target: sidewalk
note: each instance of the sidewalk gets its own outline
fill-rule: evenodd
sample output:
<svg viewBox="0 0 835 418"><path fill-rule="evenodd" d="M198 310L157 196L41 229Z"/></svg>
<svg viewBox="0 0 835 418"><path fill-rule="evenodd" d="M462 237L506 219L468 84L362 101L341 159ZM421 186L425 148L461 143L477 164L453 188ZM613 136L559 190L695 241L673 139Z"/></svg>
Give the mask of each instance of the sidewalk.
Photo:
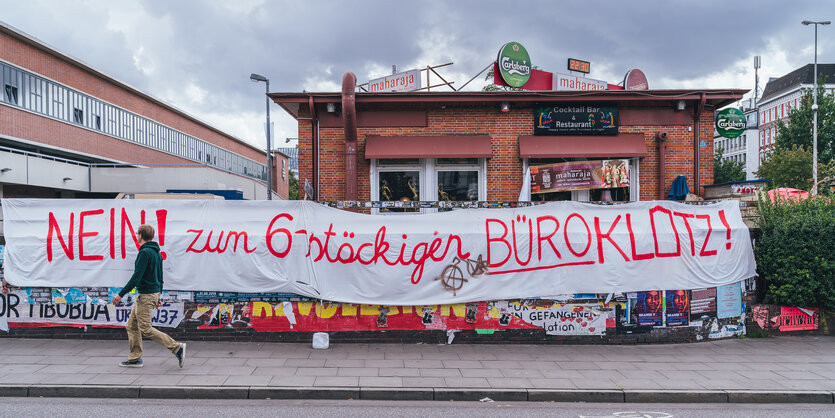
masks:
<svg viewBox="0 0 835 418"><path fill-rule="evenodd" d="M48 340L0 338L0 396L146 397L155 398L251 398L477 400L487 396L494 400L640 402L835 402L835 337L784 337L765 339L734 339L689 344L624 346L569 345L520 345L336 344L325 350L313 350L309 344L189 341L185 369L178 368L174 356L152 341L145 341L144 368L132 369L117 367L127 357L127 341Z"/></svg>

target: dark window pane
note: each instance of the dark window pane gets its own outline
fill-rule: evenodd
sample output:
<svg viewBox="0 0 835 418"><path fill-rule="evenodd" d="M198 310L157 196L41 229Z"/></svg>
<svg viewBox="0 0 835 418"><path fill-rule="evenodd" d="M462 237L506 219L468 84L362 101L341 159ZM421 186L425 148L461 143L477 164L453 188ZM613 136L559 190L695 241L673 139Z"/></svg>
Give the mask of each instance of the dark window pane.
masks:
<svg viewBox="0 0 835 418"><path fill-rule="evenodd" d="M449 165L474 165L478 164L478 158L437 158L437 164L442 165L440 164Z"/></svg>
<svg viewBox="0 0 835 418"><path fill-rule="evenodd" d="M438 171L438 201L473 201L478 200L478 171Z"/></svg>
<svg viewBox="0 0 835 418"><path fill-rule="evenodd" d="M397 171L395 172L379 172L379 199L382 201L416 201L420 200L419 193L419 171ZM381 208L380 212L413 212L418 209L391 208Z"/></svg>
<svg viewBox="0 0 835 418"><path fill-rule="evenodd" d="M418 165L420 160L416 158L414 159L379 159L377 164L381 166L402 165Z"/></svg>
<svg viewBox="0 0 835 418"><path fill-rule="evenodd" d="M530 197L532 201L571 201L572 199L571 191L561 191L557 192L543 193L534 194Z"/></svg>
<svg viewBox="0 0 835 418"><path fill-rule="evenodd" d="M592 189L590 192L590 201L605 201L624 202L628 202L630 194L629 191L629 187L620 187L622 188L600 189Z"/></svg>
<svg viewBox="0 0 835 418"><path fill-rule="evenodd" d="M9 84L5 85L6 100L11 103L17 105L18 103L18 91L16 86L8 85Z"/></svg>

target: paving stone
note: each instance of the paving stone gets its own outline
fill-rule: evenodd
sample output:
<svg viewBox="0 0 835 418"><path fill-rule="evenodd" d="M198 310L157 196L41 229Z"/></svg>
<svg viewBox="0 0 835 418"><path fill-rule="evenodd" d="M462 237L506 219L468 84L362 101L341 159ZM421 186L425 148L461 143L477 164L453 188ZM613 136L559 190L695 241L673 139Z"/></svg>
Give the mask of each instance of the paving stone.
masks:
<svg viewBox="0 0 835 418"><path fill-rule="evenodd" d="M380 368L378 371L378 376L385 377L415 377L420 376L420 369L396 368Z"/></svg>
<svg viewBox="0 0 835 418"><path fill-rule="evenodd" d="M325 366L326 360L324 359L286 359L284 366L288 367L311 368L320 368Z"/></svg>
<svg viewBox="0 0 835 418"><path fill-rule="evenodd" d="M527 380L529 380L534 388L541 388L571 389L575 388L574 383L569 379L559 379L537 378L531 378Z"/></svg>
<svg viewBox="0 0 835 418"><path fill-rule="evenodd" d="M304 367L296 369L296 376L336 376L338 369L336 368L305 368Z"/></svg>
<svg viewBox="0 0 835 418"><path fill-rule="evenodd" d="M441 369L445 367L443 360L404 360L404 367L409 368L432 368Z"/></svg>
<svg viewBox="0 0 835 418"><path fill-rule="evenodd" d="M508 378L487 378L488 381L493 388L528 388L532 386L530 381L526 378Z"/></svg>
<svg viewBox="0 0 835 418"><path fill-rule="evenodd" d="M445 387L446 383L443 377L402 377L402 383L403 387Z"/></svg>
<svg viewBox="0 0 835 418"><path fill-rule="evenodd" d="M292 387L313 387L315 382L316 376L273 376L268 385L269 386Z"/></svg>
<svg viewBox="0 0 835 418"><path fill-rule="evenodd" d="M419 369L421 377L462 377L460 372L458 369L428 368Z"/></svg>
<svg viewBox="0 0 835 418"><path fill-rule="evenodd" d="M353 387L357 387L359 384L359 377L353 376L317 376L313 386L338 387L344 386Z"/></svg>
<svg viewBox="0 0 835 418"><path fill-rule="evenodd" d="M486 378L472 377L448 377L444 378L445 386L451 388L455 387L460 388L487 388L492 387Z"/></svg>
<svg viewBox="0 0 835 418"><path fill-rule="evenodd" d="M261 376L239 375L232 375L227 378L222 384L224 386L236 386L240 387L259 386L268 386L273 377L271 376Z"/></svg>
<svg viewBox="0 0 835 418"><path fill-rule="evenodd" d="M294 367L257 367L252 373L252 375L259 375L282 376L290 376L295 375L298 368Z"/></svg>
<svg viewBox="0 0 835 418"><path fill-rule="evenodd" d="M337 372L337 376L379 376L379 369L375 368L353 367L339 367Z"/></svg>
<svg viewBox="0 0 835 418"><path fill-rule="evenodd" d="M359 385L362 387L404 387L403 381L401 377L387 377L365 376L361 376L359 379Z"/></svg>
<svg viewBox="0 0 835 418"><path fill-rule="evenodd" d="M504 377L500 369L482 369L478 368L470 369L465 368L460 370L460 372L463 377Z"/></svg>
<svg viewBox="0 0 835 418"><path fill-rule="evenodd" d="M360 359L346 359L327 359L323 367L330 368L328 367L349 368L359 368L366 367L365 361Z"/></svg>

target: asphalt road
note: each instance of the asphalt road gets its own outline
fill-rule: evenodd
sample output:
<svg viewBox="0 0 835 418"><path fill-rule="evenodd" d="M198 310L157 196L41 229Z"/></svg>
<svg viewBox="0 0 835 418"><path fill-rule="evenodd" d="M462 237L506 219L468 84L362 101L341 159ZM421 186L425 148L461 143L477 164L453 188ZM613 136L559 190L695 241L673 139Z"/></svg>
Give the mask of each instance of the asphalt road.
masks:
<svg viewBox="0 0 835 418"><path fill-rule="evenodd" d="M374 416L467 418L480 417L540 417L544 416L565 417L657 418L688 417L835 417L835 408L830 404L622 404L584 403L491 402L382 401L336 400L317 401L307 400L196 400L17 398L0 398L0 416L52 417L57 416L140 416L221 417L238 416L253 417L298 416L307 418L337 416L341 418Z"/></svg>

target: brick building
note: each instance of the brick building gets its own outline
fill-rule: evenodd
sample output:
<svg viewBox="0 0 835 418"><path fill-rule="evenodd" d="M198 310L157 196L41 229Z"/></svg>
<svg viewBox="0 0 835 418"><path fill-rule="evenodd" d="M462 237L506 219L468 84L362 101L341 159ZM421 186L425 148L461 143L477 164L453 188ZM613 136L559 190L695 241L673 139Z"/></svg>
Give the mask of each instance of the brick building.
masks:
<svg viewBox="0 0 835 418"><path fill-rule="evenodd" d="M171 190L190 190L233 191L245 199L263 199L267 197L265 151L221 131L174 107L104 73L10 26L0 23L0 179L0 197L73 198L113 197L118 193L156 193ZM287 197L286 166L286 155L276 152L272 172L276 198Z"/></svg>
<svg viewBox="0 0 835 418"><path fill-rule="evenodd" d="M629 187L613 190L605 198L600 190L577 190L535 194L532 200L614 200L625 201L666 199L673 180L679 175L685 176L690 190L702 195L703 185L712 184L713 120L714 110L741 98L745 90L548 91L360 93L349 83L343 86L343 93L270 93L270 97L299 122L299 178L302 185L306 179L316 189L316 200L422 200L515 200L519 198L525 171L529 166L583 160L627 159L629 166ZM542 107L604 105L615 108L618 120L615 135L590 135L586 132L555 135L535 135L535 112Z"/></svg>

